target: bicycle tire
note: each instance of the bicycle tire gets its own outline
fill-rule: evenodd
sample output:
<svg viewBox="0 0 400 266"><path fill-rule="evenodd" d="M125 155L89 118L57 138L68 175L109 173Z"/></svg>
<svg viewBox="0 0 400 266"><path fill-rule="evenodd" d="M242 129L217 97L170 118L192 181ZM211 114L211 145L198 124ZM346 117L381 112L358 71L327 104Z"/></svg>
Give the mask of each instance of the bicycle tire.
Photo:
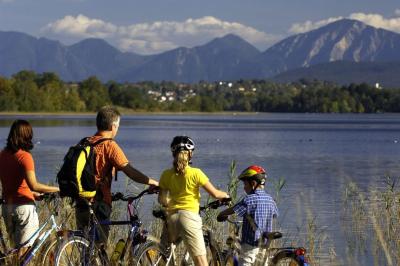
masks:
<svg viewBox="0 0 400 266"><path fill-rule="evenodd" d="M128 266L135 265L136 259L135 257L136 255L135 251L137 250L137 246L135 244L135 247L132 243L128 243L126 247L125 254L124 252L123 257L119 259L118 263L112 262L120 266Z"/></svg>
<svg viewBox="0 0 400 266"><path fill-rule="evenodd" d="M227 266L236 266L240 265L238 263L238 257L235 255L231 253L228 253L224 258L224 265Z"/></svg>
<svg viewBox="0 0 400 266"><path fill-rule="evenodd" d="M96 246L94 246L93 255L90 255L90 251L89 248L90 244L88 240L82 237L78 236L72 236L60 243L57 253L54 266L75 265L82 265L99 266L108 265L108 264L103 257L104 256Z"/></svg>
<svg viewBox="0 0 400 266"><path fill-rule="evenodd" d="M295 253L291 251L284 250L277 253L272 259L272 265L275 266L304 266L304 263L298 260L298 259Z"/></svg>
<svg viewBox="0 0 400 266"><path fill-rule="evenodd" d="M40 260L39 265L44 266L54 265L56 256L58 239L54 239L51 241L49 241L45 244L44 245L42 249L43 251L42 256Z"/></svg>
<svg viewBox="0 0 400 266"><path fill-rule="evenodd" d="M159 243L152 241L148 241L150 242L145 243L139 247L134 257L135 259L135 263L130 265L143 266L162 266L166 265L167 261L167 256L164 251L162 247ZM170 261L169 265L174 265L174 261Z"/></svg>
<svg viewBox="0 0 400 266"><path fill-rule="evenodd" d="M33 255L32 252L36 247L38 243L35 244L27 250L25 254L24 254L20 263L20 265L35 266L39 265L41 266L45 266L54 265L54 261L56 249L57 240L55 239L47 239ZM4 265L2 264L0 263L0 265Z"/></svg>
<svg viewBox="0 0 400 266"><path fill-rule="evenodd" d="M220 266L225 265L223 262L222 254L219 250L219 249L212 245L206 245L207 257L208 265L211 266ZM185 266L194 265L194 263L192 259L190 258L189 253L187 250L184 253L181 264Z"/></svg>

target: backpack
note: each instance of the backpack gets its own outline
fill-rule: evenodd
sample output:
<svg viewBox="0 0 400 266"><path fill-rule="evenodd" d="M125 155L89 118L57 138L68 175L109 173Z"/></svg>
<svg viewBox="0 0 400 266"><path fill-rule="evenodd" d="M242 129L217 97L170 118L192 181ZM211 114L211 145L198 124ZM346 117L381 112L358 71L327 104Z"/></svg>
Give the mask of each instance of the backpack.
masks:
<svg viewBox="0 0 400 266"><path fill-rule="evenodd" d="M89 138L84 138L77 144L70 147L66 155L65 155L63 164L57 175L57 181L59 185L60 193L60 197L67 197L76 198L80 197L87 198L91 198L95 196L96 192L96 182L95 178L96 170L96 165L95 161L96 155L94 148L97 145L107 140L113 140L110 138L104 138L92 143L89 142Z"/></svg>

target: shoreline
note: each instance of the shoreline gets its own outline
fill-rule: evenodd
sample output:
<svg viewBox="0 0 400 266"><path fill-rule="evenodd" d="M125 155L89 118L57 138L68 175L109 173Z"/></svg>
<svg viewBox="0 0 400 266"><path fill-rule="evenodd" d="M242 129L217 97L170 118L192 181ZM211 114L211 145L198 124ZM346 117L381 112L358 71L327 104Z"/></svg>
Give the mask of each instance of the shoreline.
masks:
<svg viewBox="0 0 400 266"><path fill-rule="evenodd" d="M119 110L122 116L125 115L252 115L265 114L261 112L202 112L157 112L137 111L133 111ZM97 112L0 112L0 116L57 116L95 116ZM276 113L268 113L270 114L274 114Z"/></svg>

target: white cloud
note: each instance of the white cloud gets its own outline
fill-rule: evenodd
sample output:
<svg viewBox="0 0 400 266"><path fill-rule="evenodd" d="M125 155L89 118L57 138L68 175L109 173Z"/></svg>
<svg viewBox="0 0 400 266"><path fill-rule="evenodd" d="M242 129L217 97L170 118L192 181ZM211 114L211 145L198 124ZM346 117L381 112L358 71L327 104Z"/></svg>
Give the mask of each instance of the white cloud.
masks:
<svg viewBox="0 0 400 266"><path fill-rule="evenodd" d="M390 18L386 18L381 15L377 14L352 13L350 16L351 19L355 19L363 22L367 24L375 27L397 32L400 32L400 17Z"/></svg>
<svg viewBox="0 0 400 266"><path fill-rule="evenodd" d="M72 38L77 40L90 37L102 38L117 45L120 49L145 54L151 54L161 52L182 46L187 47L191 47L205 43L217 37L221 37L227 34L232 33L237 35L256 46L263 49L278 40L278 36L271 35L248 26L235 22L227 22L214 17L208 16L196 19L190 18L184 21L157 21L150 23L143 23L124 26L120 26L97 19L89 18L83 15L79 15L75 17L69 16L48 24L42 30L47 34Z"/></svg>
<svg viewBox="0 0 400 266"><path fill-rule="evenodd" d="M88 37L105 38L110 37L116 32L118 28L111 23L107 23L101 20L95 19L91 19L83 15L79 15L76 17L70 16L66 16L62 19L46 25L43 30L47 32L51 32L55 34L64 34L69 35L75 37Z"/></svg>
<svg viewBox="0 0 400 266"><path fill-rule="evenodd" d="M396 9L394 13L396 17L390 18L386 18L379 14L352 13L346 18L358 20L372 26L377 28L381 28L392 31L399 32L400 34L400 9ZM289 34L290 33L298 34L296 33L303 33L315 29L333 22L345 18L343 17L334 17L314 22L308 21L300 23L296 23L291 26L289 30Z"/></svg>
<svg viewBox="0 0 400 266"><path fill-rule="evenodd" d="M303 33L311 30L316 29L323 26L338 20L343 19L343 17L332 17L334 18L329 18L324 20L316 21L318 22L313 22L309 20L305 22L292 24L292 25L289 30L289 32L294 34Z"/></svg>

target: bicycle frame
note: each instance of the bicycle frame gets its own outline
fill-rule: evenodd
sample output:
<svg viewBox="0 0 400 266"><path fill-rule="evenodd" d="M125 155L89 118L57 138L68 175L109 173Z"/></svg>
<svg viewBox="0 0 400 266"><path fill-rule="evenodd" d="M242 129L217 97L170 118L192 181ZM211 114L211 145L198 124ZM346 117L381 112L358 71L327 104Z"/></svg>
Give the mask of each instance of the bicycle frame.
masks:
<svg viewBox="0 0 400 266"><path fill-rule="evenodd" d="M22 258L22 263L21 261L20 265L23 266L27 265L36 254L36 253L42 246L51 234L52 233L59 230L61 226L58 226L55 220L55 216L52 214L48 220L40 227L30 239L31 239L37 235L39 235L35 241L31 248L29 248ZM49 223L51 224L51 225L50 229L45 231L41 234L40 234Z"/></svg>
<svg viewBox="0 0 400 266"><path fill-rule="evenodd" d="M28 240L23 243L18 245L14 248L10 249L7 249L2 233L0 231L1 239L0 243L4 251L1 255L0 260L4 260L9 257L13 255L17 255L19 250L22 248L33 239L35 240L32 246L28 248L28 249L23 255L20 260L19 266L24 266L28 264L35 256L37 252L43 245L53 232L60 230L61 226L58 225L55 219L55 215L51 214L43 225L38 228L31 236ZM51 227L47 230L44 230L50 223ZM1 204L4 201L0 200Z"/></svg>
<svg viewBox="0 0 400 266"><path fill-rule="evenodd" d="M63 236L71 237L76 236L83 237L89 241L89 247L88 251L90 256L94 255L96 242L97 240L98 230L101 229L101 225L113 226L114 225L130 225L130 229L126 241L126 243L120 255L119 260L125 256L126 252L129 252L130 248L135 248L139 244L145 242L147 235L147 231L141 230L142 223L137 215L133 213L133 210L136 210L137 207L132 205L145 194L152 194L148 190L144 190L138 195L134 197L125 197L120 193L115 194L115 196L118 195L113 201L120 200L128 202L128 210L129 220L120 220L116 221L110 220L105 220L99 221L96 217L91 203L87 201L89 209L89 225L87 229L81 230L67 230L59 233L60 237ZM108 257L104 250L101 250L100 259L104 262L108 262Z"/></svg>
<svg viewBox="0 0 400 266"><path fill-rule="evenodd" d="M271 232L262 237L265 244L261 244L259 252L256 259L256 265L271 265L271 262L276 263L278 258L285 257L290 255L294 255L296 259L300 262L305 266L309 266L305 258L305 254L306 250L301 247L271 247L272 241L275 239L281 238L282 234L279 232ZM239 236L240 226L240 222L227 219L228 222L234 225L234 237L230 236L227 240L234 241L228 244L229 247L228 254L232 256L235 262L238 263L238 257L240 244L239 243L240 239Z"/></svg>

